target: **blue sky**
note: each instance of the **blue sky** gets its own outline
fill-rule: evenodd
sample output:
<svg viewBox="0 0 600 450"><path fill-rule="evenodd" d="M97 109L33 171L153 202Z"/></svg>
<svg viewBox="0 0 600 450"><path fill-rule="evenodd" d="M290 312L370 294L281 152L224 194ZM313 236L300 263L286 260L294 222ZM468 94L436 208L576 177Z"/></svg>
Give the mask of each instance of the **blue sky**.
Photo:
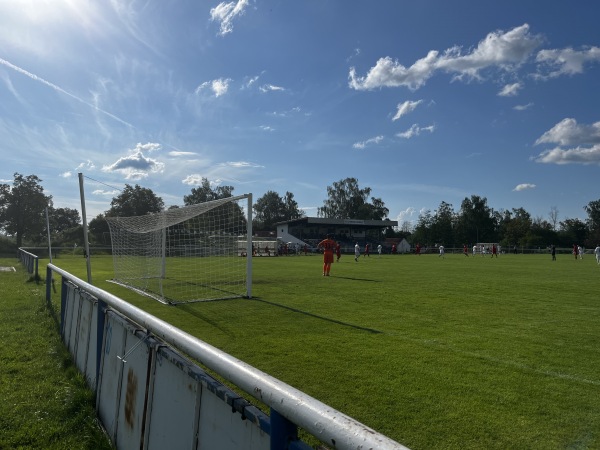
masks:
<svg viewBox="0 0 600 450"><path fill-rule="evenodd" d="M417 222L420 210L435 210L443 200L458 210L464 197L483 196L494 210L524 207L534 217L548 219L551 208L557 208L559 219L588 217L582 207L600 198L600 3L596 1L415 1L281 1L243 0L228 2L185 0L124 1L68 0L0 0L0 181L11 183L15 172L38 175L56 207L80 208L78 172L84 173L88 221L109 208L111 200L127 182L150 188L169 205L179 205L204 176L216 185L233 185L235 194L253 193L255 201L269 190L292 193L307 215L315 216L333 182L352 176L385 202L392 220Z"/></svg>

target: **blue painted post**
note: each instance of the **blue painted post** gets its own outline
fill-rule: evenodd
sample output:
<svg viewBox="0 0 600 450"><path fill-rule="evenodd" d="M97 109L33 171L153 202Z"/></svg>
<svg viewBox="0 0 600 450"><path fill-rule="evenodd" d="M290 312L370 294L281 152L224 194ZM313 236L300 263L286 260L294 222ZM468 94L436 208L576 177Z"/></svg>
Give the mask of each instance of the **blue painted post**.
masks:
<svg viewBox="0 0 600 450"><path fill-rule="evenodd" d="M275 410L276 409L270 408L270 450L309 450L312 448L298 439L298 430L297 425L290 421Z"/></svg>
<svg viewBox="0 0 600 450"><path fill-rule="evenodd" d="M47 266L46 275L46 301L49 305L51 301L51 290L52 274L52 270L48 267Z"/></svg>

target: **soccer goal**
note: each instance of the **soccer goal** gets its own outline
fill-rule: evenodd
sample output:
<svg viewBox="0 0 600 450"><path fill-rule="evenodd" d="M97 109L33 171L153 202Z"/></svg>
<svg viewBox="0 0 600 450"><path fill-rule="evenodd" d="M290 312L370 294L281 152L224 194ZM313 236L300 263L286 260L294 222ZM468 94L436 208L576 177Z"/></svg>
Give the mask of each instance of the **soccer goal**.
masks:
<svg viewBox="0 0 600 450"><path fill-rule="evenodd" d="M239 256L251 254L252 218L252 193L183 207L174 207L159 213L130 217L107 217L111 236L114 271L114 279L110 281L127 287L164 303L175 304L246 297L251 297L252 269L252 258Z"/></svg>

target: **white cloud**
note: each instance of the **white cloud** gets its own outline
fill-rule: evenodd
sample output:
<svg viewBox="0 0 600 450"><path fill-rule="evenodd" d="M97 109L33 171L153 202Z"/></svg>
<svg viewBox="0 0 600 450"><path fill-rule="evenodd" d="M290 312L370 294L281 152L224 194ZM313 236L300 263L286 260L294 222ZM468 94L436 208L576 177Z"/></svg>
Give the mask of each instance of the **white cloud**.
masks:
<svg viewBox="0 0 600 450"><path fill-rule="evenodd" d="M392 117L392 121L396 121L397 120L403 116L415 110L418 105L422 103L422 99L417 101L406 101L397 105L397 111L393 118Z"/></svg>
<svg viewBox="0 0 600 450"><path fill-rule="evenodd" d="M508 84L504 86L498 94L498 96L505 96L503 97L515 96L517 95L519 90L523 87L521 83L514 83L512 84Z"/></svg>
<svg viewBox="0 0 600 450"><path fill-rule="evenodd" d="M260 87L259 90L264 93L268 92L277 91L285 91L285 88L282 87L269 84L267 84Z"/></svg>
<svg viewBox="0 0 600 450"><path fill-rule="evenodd" d="M151 173L162 173L164 169L164 163L154 159L144 156L144 151L151 152L160 149L160 145L153 143L142 144L138 143L134 149L130 150L130 154L120 158L114 163L110 165L103 166L102 171L107 172L118 172L124 175L127 180L139 180L145 178Z"/></svg>
<svg viewBox="0 0 600 450"><path fill-rule="evenodd" d="M353 148L359 149L363 149L367 146L372 144L376 145L380 143L384 138L384 137L380 135L361 142L357 142L353 144Z"/></svg>
<svg viewBox="0 0 600 450"><path fill-rule="evenodd" d="M536 145L544 143L555 143L563 146L576 145L587 145L600 143L600 121L590 125L579 125L576 120L572 118L564 118L561 122L557 123L554 127L547 131L539 138L535 142Z"/></svg>
<svg viewBox="0 0 600 450"><path fill-rule="evenodd" d="M570 48L541 50L537 55L536 60L540 65L541 70L548 68L549 72L545 74L541 73L534 75L534 77L544 79L557 77L563 75L573 75L582 73L586 63L600 62L600 47L590 47L581 51L577 51Z"/></svg>
<svg viewBox="0 0 600 450"><path fill-rule="evenodd" d="M180 151L170 151L168 154L168 155L173 157L188 156L194 156L198 154L194 152Z"/></svg>
<svg viewBox="0 0 600 450"><path fill-rule="evenodd" d="M577 147L569 149L556 148L542 152L536 157L532 158L535 162L561 165L570 164L577 164L588 165L595 164L600 165L600 144L597 144L591 147Z"/></svg>
<svg viewBox="0 0 600 450"><path fill-rule="evenodd" d="M370 90L383 87L398 87L403 86L413 90L420 88L438 70L456 74L454 78L459 79L464 77L473 78L481 78L480 72L487 68L497 68L505 70L510 70L526 61L531 54L542 42L542 38L531 34L527 23L506 32L500 31L489 33L485 39L481 41L475 49L466 55L462 55L461 48L456 46L448 49L441 55L437 50L431 50L424 58L417 60L411 67L406 67L389 57L380 58L364 77L357 76L356 69L352 67L349 73L349 87L358 90Z"/></svg>
<svg viewBox="0 0 600 450"><path fill-rule="evenodd" d="M215 97L219 97L227 93L229 87L229 83L234 80L227 78L221 78L205 82L200 85L196 88L195 93L198 94L203 90L208 89L212 91Z"/></svg>
<svg viewBox="0 0 600 450"><path fill-rule="evenodd" d="M535 104L530 102L530 103L523 105L517 105L513 107L513 109L519 111L523 111L528 109L532 107Z"/></svg>
<svg viewBox="0 0 600 450"><path fill-rule="evenodd" d="M83 169L91 170L95 169L95 165L91 160L87 160L87 161L81 163L74 169L77 171L79 171Z"/></svg>
<svg viewBox="0 0 600 450"><path fill-rule="evenodd" d="M421 132L426 131L432 133L435 129L435 125L431 125L426 127L421 127L417 124L413 124L409 129L403 132L397 133L396 136L402 138L409 139L415 136L420 136Z"/></svg>
<svg viewBox="0 0 600 450"><path fill-rule="evenodd" d="M530 189L534 189L536 186L535 184L525 183L524 183L516 186L513 190L514 191L521 191Z"/></svg>
<svg viewBox="0 0 600 450"><path fill-rule="evenodd" d="M249 5L249 0L239 0L236 2L222 2L218 5L210 10L210 15L211 21L215 21L220 23L219 35L223 36L233 31L233 20L244 14L245 10Z"/></svg>
<svg viewBox="0 0 600 450"><path fill-rule="evenodd" d="M398 222L399 226L401 226L403 222L410 221L416 212L415 208L411 207L408 207L408 208L402 211L397 215L396 219Z"/></svg>
<svg viewBox="0 0 600 450"><path fill-rule="evenodd" d="M61 177L64 178L70 178L72 176L72 172L71 171L68 171L64 172L58 175Z"/></svg>
<svg viewBox="0 0 600 450"><path fill-rule="evenodd" d="M120 191L118 190L114 190L108 191L100 189L99 189L92 191L92 194L97 195L105 196L108 197L112 197L120 193Z"/></svg>

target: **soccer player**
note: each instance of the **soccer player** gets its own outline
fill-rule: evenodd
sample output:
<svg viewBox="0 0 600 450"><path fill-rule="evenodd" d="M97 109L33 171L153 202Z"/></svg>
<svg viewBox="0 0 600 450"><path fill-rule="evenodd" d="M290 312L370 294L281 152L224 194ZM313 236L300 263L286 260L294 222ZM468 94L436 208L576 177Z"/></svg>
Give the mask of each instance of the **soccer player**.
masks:
<svg viewBox="0 0 600 450"><path fill-rule="evenodd" d="M360 247L358 243L359 242L356 242L355 247L355 261L358 262L358 258L360 257Z"/></svg>
<svg viewBox="0 0 600 450"><path fill-rule="evenodd" d="M331 263L333 263L333 253L336 243L329 234L327 237L316 245L319 248L323 248L323 276L329 276L330 273Z"/></svg>
<svg viewBox="0 0 600 450"><path fill-rule="evenodd" d="M381 256L382 252L382 246L380 243L377 248L378 253L379 257Z"/></svg>
<svg viewBox="0 0 600 450"><path fill-rule="evenodd" d="M445 249L443 245L439 245L439 257L445 258Z"/></svg>
<svg viewBox="0 0 600 450"><path fill-rule="evenodd" d="M492 259L495 255L496 259L498 256L497 252L497 248L495 244L492 244Z"/></svg>
<svg viewBox="0 0 600 450"><path fill-rule="evenodd" d="M335 248L337 260L336 260L338 263L341 257L341 247L339 243L337 243Z"/></svg>
<svg viewBox="0 0 600 450"><path fill-rule="evenodd" d="M363 257L369 256L370 257L369 250L369 246L368 242L365 246L364 254Z"/></svg>
<svg viewBox="0 0 600 450"><path fill-rule="evenodd" d="M466 244L463 244L463 253L466 257L470 256L468 254L468 249Z"/></svg>
<svg viewBox="0 0 600 450"><path fill-rule="evenodd" d="M596 259L597 263L600 264L600 244L595 248L594 252Z"/></svg>

